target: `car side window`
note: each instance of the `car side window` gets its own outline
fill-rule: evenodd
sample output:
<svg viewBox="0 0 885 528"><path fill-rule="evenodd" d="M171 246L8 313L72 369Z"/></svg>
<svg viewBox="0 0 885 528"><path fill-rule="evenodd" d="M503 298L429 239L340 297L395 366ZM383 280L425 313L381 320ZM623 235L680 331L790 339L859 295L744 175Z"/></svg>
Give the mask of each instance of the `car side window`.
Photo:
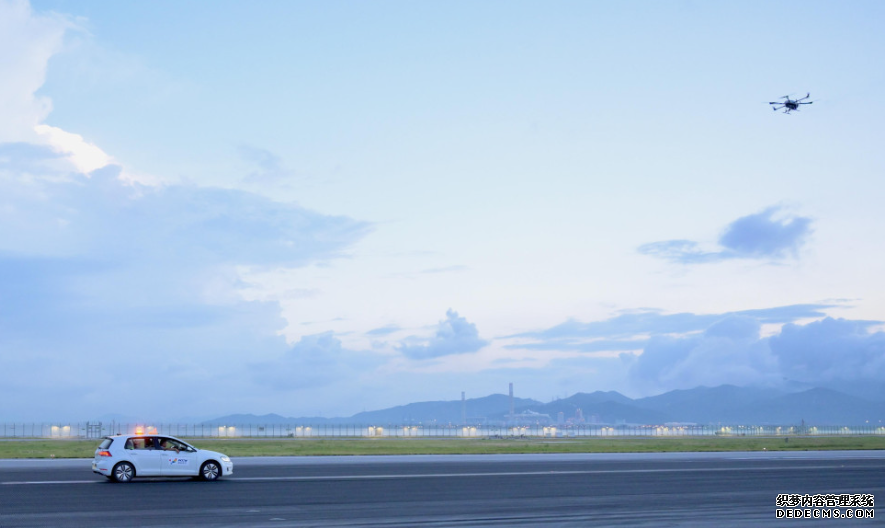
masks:
<svg viewBox="0 0 885 528"><path fill-rule="evenodd" d="M174 440L170 438L159 438L159 444L160 448L164 450L186 451L187 446L181 442Z"/></svg>
<svg viewBox="0 0 885 528"><path fill-rule="evenodd" d="M152 438L137 437L127 440L125 448L129 449L142 450L146 450L153 449L154 447Z"/></svg>

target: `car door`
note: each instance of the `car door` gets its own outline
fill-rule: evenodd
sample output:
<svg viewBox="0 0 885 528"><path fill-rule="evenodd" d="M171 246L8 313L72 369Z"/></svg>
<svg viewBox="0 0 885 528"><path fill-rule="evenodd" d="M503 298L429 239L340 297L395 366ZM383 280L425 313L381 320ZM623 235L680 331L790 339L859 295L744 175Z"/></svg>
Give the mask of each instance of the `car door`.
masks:
<svg viewBox="0 0 885 528"><path fill-rule="evenodd" d="M156 448L156 442L155 437L143 436L141 437L133 437L128 440L125 445L125 449L127 454L135 466L137 476L154 476L160 474L161 468L162 451Z"/></svg>
<svg viewBox="0 0 885 528"><path fill-rule="evenodd" d="M192 476L197 474L198 470L198 464L196 452L188 450L188 446L174 439L166 437L158 437L159 446L163 451L163 456L161 464L163 474L171 476Z"/></svg>

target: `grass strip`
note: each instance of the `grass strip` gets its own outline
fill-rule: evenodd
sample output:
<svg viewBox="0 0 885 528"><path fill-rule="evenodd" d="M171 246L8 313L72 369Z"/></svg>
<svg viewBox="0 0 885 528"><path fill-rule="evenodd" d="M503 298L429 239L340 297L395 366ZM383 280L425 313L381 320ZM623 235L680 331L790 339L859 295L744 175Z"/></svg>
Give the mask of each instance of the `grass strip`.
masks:
<svg viewBox="0 0 885 528"><path fill-rule="evenodd" d="M483 438L303 438L271 439L239 438L193 438L187 440L199 448L219 451L233 457L270 456L401 455L436 454L517 454L564 453L633 453L678 452L847 450L885 450L885 436L792 437L762 437L644 438L629 437L552 439L548 438L489 439ZM0 459L29 458L91 458L98 444L97 440L8 439L0 442Z"/></svg>

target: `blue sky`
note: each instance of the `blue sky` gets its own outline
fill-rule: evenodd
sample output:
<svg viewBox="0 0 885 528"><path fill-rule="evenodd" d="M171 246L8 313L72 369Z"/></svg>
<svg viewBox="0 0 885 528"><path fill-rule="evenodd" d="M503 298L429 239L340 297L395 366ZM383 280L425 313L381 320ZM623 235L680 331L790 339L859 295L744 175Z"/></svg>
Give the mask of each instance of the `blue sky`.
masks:
<svg viewBox="0 0 885 528"><path fill-rule="evenodd" d="M579 392L613 389L635 397L699 385L840 386L878 381L885 373L885 287L880 271L885 263L881 133L885 7L879 2L309 2L0 1L0 270L0 420L81 419L114 412L143 421L210 417L239 412L340 416L404 403L502 393L512 381L519 396L546 400ZM815 103L790 116L772 112L767 101L809 91ZM161 391L154 399L124 404L119 395L147 387Z"/></svg>

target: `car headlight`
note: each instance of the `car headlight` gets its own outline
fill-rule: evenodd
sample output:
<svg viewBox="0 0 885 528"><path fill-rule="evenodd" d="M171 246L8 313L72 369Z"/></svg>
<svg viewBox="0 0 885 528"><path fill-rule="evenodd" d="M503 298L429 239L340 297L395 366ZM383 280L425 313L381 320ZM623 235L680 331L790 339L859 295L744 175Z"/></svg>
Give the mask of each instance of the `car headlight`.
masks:
<svg viewBox="0 0 885 528"><path fill-rule="evenodd" d="M229 462L231 461L229 457L224 455L223 455L220 457L221 461L225 462Z"/></svg>

